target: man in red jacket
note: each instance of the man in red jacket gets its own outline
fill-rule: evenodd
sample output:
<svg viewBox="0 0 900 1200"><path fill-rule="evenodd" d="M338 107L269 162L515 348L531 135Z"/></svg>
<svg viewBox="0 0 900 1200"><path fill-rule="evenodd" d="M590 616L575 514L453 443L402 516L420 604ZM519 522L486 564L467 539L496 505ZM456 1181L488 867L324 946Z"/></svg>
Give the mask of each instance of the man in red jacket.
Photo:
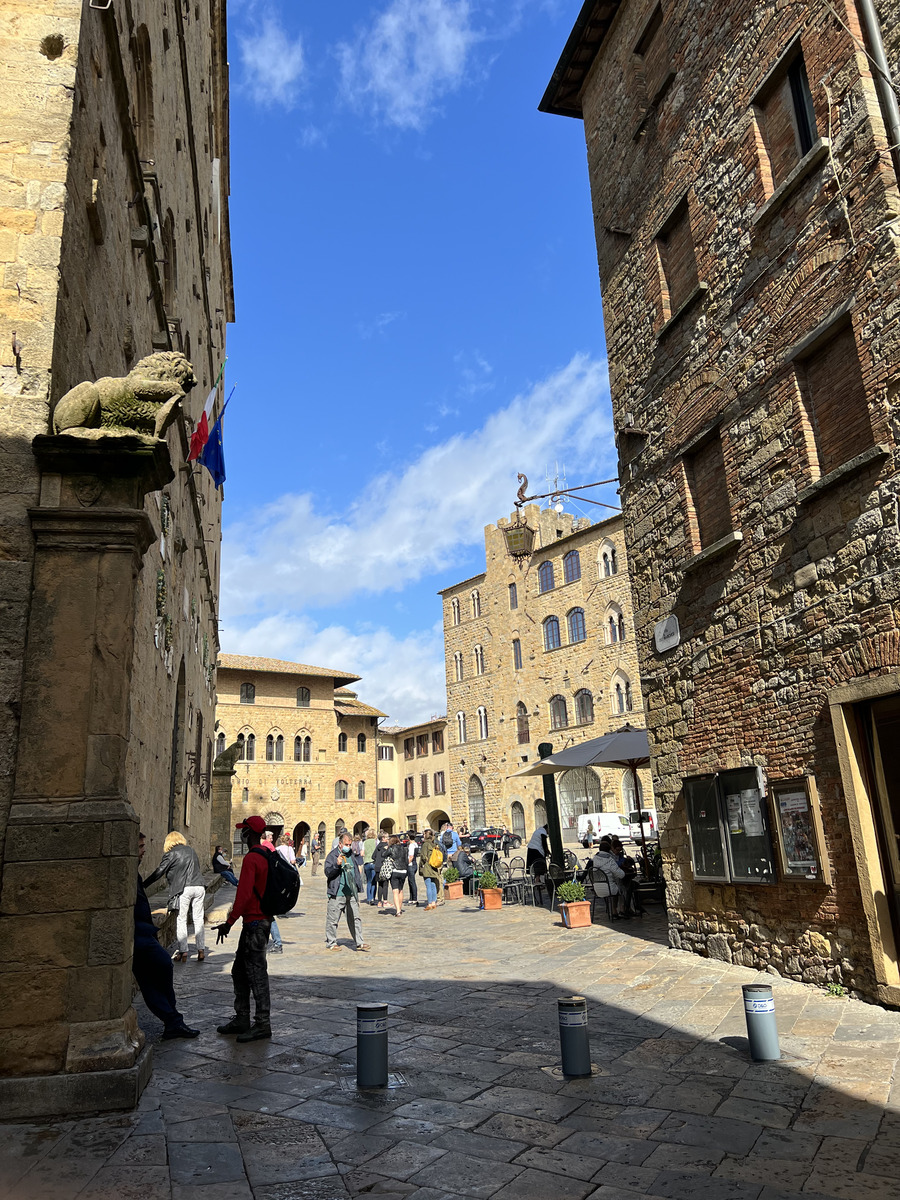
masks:
<svg viewBox="0 0 900 1200"><path fill-rule="evenodd" d="M236 1034L238 1043L271 1037L269 980L267 972L266 953L272 919L261 911L261 903L268 875L268 852L253 849L259 845L266 828L263 816L250 816L239 827L248 850L243 858L238 888L234 903L225 923L218 926L218 941L222 941L240 917L244 923L232 968L235 1015L227 1024L217 1027L220 1034ZM251 1025L250 1014L251 991L255 1002L255 1020Z"/></svg>

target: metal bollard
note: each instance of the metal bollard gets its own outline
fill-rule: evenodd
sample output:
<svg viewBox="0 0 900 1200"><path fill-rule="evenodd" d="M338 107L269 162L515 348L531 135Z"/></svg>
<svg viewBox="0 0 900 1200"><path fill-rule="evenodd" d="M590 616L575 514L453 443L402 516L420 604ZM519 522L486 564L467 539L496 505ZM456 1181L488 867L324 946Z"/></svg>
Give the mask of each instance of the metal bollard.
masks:
<svg viewBox="0 0 900 1200"><path fill-rule="evenodd" d="M751 1056L754 1061L778 1061L781 1057L772 986L763 984L742 985L746 1023Z"/></svg>
<svg viewBox="0 0 900 1200"><path fill-rule="evenodd" d="M387 1020L388 1004L357 1005L357 1086L361 1088L382 1088L388 1086L388 1025Z"/></svg>
<svg viewBox="0 0 900 1200"><path fill-rule="evenodd" d="M562 1071L565 1076L576 1077L590 1076L592 1072L587 1015L587 1003L584 997L575 996L558 1000L558 1013L562 1066Z"/></svg>

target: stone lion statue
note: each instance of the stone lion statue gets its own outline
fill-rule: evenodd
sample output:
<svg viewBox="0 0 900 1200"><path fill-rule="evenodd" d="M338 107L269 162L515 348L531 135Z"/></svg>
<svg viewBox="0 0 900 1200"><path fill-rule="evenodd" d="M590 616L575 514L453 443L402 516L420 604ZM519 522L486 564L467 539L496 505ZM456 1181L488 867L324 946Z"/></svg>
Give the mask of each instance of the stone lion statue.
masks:
<svg viewBox="0 0 900 1200"><path fill-rule="evenodd" d="M117 433L129 432L160 439L176 416L179 403L197 382L191 364L182 353L169 351L155 353L140 360L126 377L104 377L94 382L81 382L63 395L56 405L53 416L53 425L55 433L77 433L102 430Z"/></svg>

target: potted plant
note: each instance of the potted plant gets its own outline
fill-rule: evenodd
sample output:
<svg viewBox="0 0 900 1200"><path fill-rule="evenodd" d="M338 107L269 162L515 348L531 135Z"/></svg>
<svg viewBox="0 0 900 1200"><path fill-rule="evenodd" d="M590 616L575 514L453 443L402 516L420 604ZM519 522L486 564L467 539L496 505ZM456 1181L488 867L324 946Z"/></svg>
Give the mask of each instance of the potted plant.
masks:
<svg viewBox="0 0 900 1200"><path fill-rule="evenodd" d="M457 868L453 866L449 866L444 873L445 895L448 899L458 899L462 897L463 891L463 883Z"/></svg>
<svg viewBox="0 0 900 1200"><path fill-rule="evenodd" d="M500 909L502 905L502 890L498 885L498 879L491 871L485 871L480 878L479 890L480 902L479 907L483 909Z"/></svg>
<svg viewBox="0 0 900 1200"><path fill-rule="evenodd" d="M591 925L591 903L585 900L585 891L583 885L576 881L567 881L557 885L556 892L560 911L566 928L576 928L587 927Z"/></svg>

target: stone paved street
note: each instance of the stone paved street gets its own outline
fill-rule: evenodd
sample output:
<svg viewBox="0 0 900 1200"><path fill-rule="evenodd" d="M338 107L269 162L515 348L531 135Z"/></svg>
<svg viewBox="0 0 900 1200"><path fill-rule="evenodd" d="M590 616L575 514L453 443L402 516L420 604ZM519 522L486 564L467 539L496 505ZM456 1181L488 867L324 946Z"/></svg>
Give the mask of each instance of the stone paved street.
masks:
<svg viewBox="0 0 900 1200"><path fill-rule="evenodd" d="M431 913L412 909L399 918L364 910L369 955L324 951L324 881L307 874L297 913L281 921L286 953L271 958L274 1040L240 1047L213 1028L231 1014L230 965L236 934L206 961L176 967L176 985L188 1021L204 1030L197 1041L157 1044L154 1076L136 1113L51 1124L4 1125L0 1153L0 1196L27 1200L324 1200L373 1195L382 1200L447 1200L458 1197L505 1200L636 1200L639 1196L723 1200L897 1200L900 1169L900 1015L766 975L775 990L784 1062L754 1066L747 1057L740 985L758 977L754 971L667 950L663 918L610 926L600 917L590 930L567 931L550 911L513 906L496 913L478 912L473 900L451 902ZM391 1067L407 1084L374 1096L353 1091L356 1001L389 1002ZM588 996L595 1076L569 1083L551 1073L558 1062L556 998L576 991ZM160 1026L142 1009L141 1024L155 1040Z"/></svg>

